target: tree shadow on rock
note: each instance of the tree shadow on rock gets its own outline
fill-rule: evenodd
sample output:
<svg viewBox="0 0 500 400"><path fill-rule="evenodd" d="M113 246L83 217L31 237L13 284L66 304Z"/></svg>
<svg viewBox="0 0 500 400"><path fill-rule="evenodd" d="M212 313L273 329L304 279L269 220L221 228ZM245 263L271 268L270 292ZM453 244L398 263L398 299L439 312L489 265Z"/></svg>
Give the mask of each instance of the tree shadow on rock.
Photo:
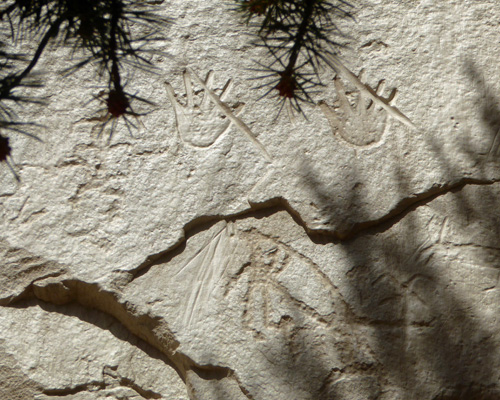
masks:
<svg viewBox="0 0 500 400"><path fill-rule="evenodd" d="M500 341L496 334L498 327L495 315L500 299L496 285L499 277L500 241L500 213L491 214L500 208L500 189L494 185L468 185L464 183L453 190L432 196L409 207L400 214L338 242L333 241L333 252L345 255L348 271L338 288L347 305L346 319L351 326L354 341L364 350L357 356L347 361L343 369L353 371L347 376L370 377L380 385L381 390L374 398L390 398L459 400L491 400L500 398L498 383L498 352ZM323 209L336 208L335 200L309 166L304 163L306 182L315 199ZM325 386L323 400L339 400L350 398L327 388L343 381L343 370ZM500 119L491 119L491 110L484 111L491 134L500 127ZM369 215L371 211L353 208L348 218L355 220ZM374 367L367 372L361 361L363 357L372 359ZM399 183L402 193L411 193L405 189L403 177ZM453 165L446 165L452 171ZM333 266L325 266L326 271Z"/></svg>
<svg viewBox="0 0 500 400"><path fill-rule="evenodd" d="M464 65L464 73L473 86L479 92L475 102L478 103L481 120L483 123L485 129L485 133L491 138L491 145L488 151L488 155L496 155L500 146L500 100L487 84L482 74L473 61L467 60Z"/></svg>

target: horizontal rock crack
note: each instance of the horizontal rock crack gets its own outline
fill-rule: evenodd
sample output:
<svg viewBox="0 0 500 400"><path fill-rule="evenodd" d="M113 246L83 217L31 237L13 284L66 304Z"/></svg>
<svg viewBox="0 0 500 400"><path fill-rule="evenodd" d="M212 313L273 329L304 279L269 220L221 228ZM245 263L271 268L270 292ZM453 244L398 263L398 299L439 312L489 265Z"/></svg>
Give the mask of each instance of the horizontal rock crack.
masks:
<svg viewBox="0 0 500 400"><path fill-rule="evenodd" d="M403 199L391 210L383 216L375 219L352 224L348 230L312 229L285 198L273 198L261 203L250 204L251 208L233 215L206 215L191 221L183 228L184 234L176 244L163 251L150 255L137 267L126 272L128 276L127 283L145 274L154 265L165 263L183 251L186 241L200 232L208 229L220 221L234 221L254 217L262 218L285 210L297 224L301 226L312 241L317 244L339 243L354 240L364 234L374 234L383 232L388 230L407 215L418 208L425 205L439 197L449 193L462 190L466 186L485 186L499 183L500 179L491 179L463 178L446 185L436 186L424 192L414 194Z"/></svg>

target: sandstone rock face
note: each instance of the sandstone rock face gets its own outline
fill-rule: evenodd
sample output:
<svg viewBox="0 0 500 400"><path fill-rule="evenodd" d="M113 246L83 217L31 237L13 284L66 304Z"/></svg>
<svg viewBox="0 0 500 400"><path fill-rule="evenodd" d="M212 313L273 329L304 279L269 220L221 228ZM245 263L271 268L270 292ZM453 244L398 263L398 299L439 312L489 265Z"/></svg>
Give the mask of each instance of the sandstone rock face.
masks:
<svg viewBox="0 0 500 400"><path fill-rule="evenodd" d="M155 102L130 136L123 122L99 136L98 103L84 105L95 92L93 67L66 78L50 64L70 62L67 49L55 48L42 59L48 82L37 94L48 97L47 106L27 106L21 115L44 125L38 133L43 143L18 135L12 136L13 155L21 180L17 182L4 164L0 166L0 398L5 399L35 399L308 400L499 399L500 395L500 163L500 82L497 78L500 9L496 1L401 1L387 0L359 2L353 20L339 23L347 41L339 56L344 66L320 72L325 87L313 94L314 104L303 105L307 119L281 112L275 98L258 99L266 89L252 90L255 62L265 60L266 52L250 45L248 30L226 1L176 0L155 3L174 21L166 33L170 41L153 44L162 54L152 56L158 77L135 71L128 85ZM369 93L383 100L375 103Z"/></svg>

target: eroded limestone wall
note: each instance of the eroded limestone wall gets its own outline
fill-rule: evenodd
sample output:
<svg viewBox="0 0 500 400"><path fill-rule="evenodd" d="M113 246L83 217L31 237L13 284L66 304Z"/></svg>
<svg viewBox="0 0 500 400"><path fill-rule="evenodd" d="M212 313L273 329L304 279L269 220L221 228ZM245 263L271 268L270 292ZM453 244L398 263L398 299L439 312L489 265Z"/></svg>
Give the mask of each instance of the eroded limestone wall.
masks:
<svg viewBox="0 0 500 400"><path fill-rule="evenodd" d="M343 65L320 72L325 87L313 94L314 104L304 104L305 117L279 112L275 98L258 99L266 89L252 90L255 64L267 53L250 45L246 28L228 11L228 1L171 0L160 5L174 22L166 32L171 41L154 45L167 54L152 56L158 77L136 71L127 85L157 103L139 122L132 138L123 123L99 136L98 103L85 104L96 91L93 67L66 77L51 65L56 61L70 63L66 49L54 48L41 62L48 81L38 93L48 99L46 107L28 106L22 115L44 125L38 132L43 144L21 135L12 136L13 158L22 181L17 182L5 165L0 172L0 398L5 399L34 399L305 400L499 399L500 395L499 263L500 199L499 139L500 117L498 67L500 6L491 1L367 1L355 11L356 21L342 23L347 46L339 52Z"/></svg>

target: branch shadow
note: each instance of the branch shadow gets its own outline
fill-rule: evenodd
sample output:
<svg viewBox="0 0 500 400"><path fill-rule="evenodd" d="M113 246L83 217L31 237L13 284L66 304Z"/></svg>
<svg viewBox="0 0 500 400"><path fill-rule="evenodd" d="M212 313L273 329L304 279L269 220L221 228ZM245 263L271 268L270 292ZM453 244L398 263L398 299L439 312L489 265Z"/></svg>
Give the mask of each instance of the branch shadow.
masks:
<svg viewBox="0 0 500 400"><path fill-rule="evenodd" d="M494 315L499 298L497 284L500 274L500 213L500 190L492 185L481 184L471 185L464 184L446 192L434 196L409 208L401 214L349 238L332 244L344 254L350 267L343 283L342 295L347 303L346 314L354 336L353 342L362 343L373 354L373 363L366 366L354 357L346 365L355 375L372 378L371 386L361 397L335 392L335 383L342 382L343 371L332 371L330 382L324 386L318 398L323 400L396 398L446 400L494 400L500 398L498 362L500 340L495 333L499 327ZM497 137L500 127L500 102L480 78L479 73L471 62L465 68L472 82L476 83L482 99L481 115L485 125L485 132L492 140L491 152L497 152ZM323 209L335 209L337 205L335 199L309 164L304 162L303 184L309 188L318 205ZM452 158L439 152L440 148L429 139L445 170L454 176ZM484 155L474 154L465 147L462 152L482 166L485 162ZM369 214L369 210L353 208L350 216L354 221ZM400 176L398 184L402 193L412 193L407 187L404 176ZM356 203L356 193L351 193L352 200Z"/></svg>

